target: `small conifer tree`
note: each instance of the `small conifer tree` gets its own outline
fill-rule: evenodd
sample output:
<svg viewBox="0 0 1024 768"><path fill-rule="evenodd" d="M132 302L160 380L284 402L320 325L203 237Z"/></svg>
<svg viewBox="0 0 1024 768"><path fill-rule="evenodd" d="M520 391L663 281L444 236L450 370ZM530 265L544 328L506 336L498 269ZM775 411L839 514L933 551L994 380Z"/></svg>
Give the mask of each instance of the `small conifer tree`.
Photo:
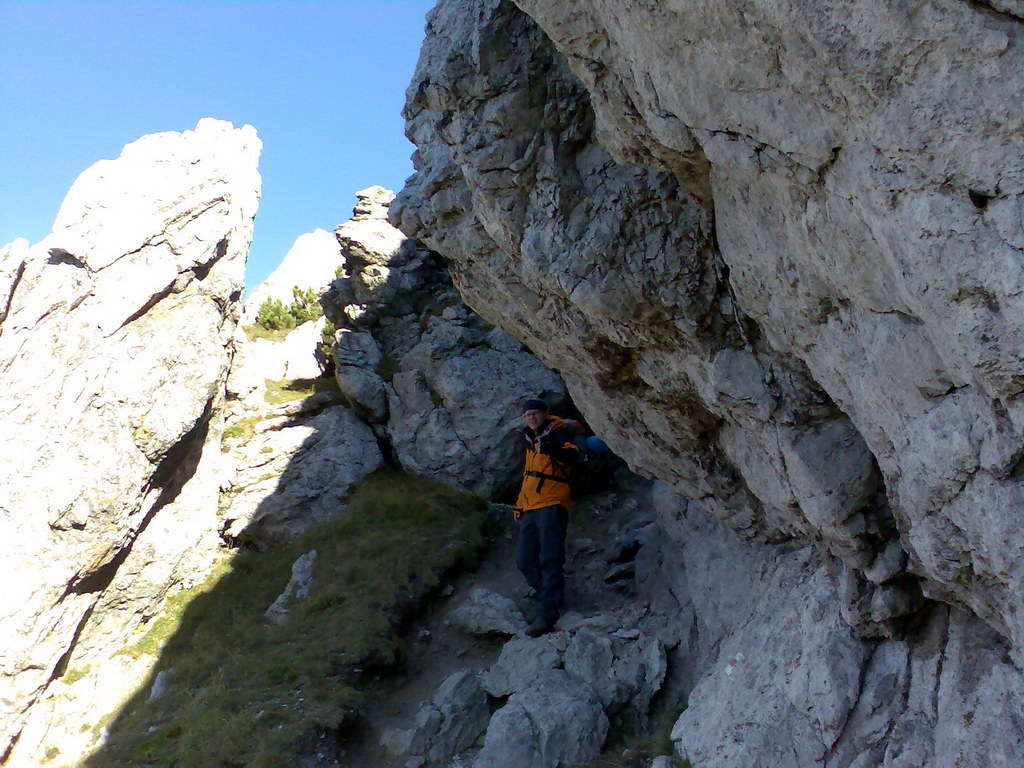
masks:
<svg viewBox="0 0 1024 768"><path fill-rule="evenodd" d="M301 289L297 286L293 286L293 300L288 310L295 320L295 325L299 325L310 320L318 319L323 313L319 300L319 295L315 288Z"/></svg>
<svg viewBox="0 0 1024 768"><path fill-rule="evenodd" d="M281 330L295 327L296 323L294 317L284 305L280 299L267 299L260 306L257 313L256 324L268 330Z"/></svg>
<svg viewBox="0 0 1024 768"><path fill-rule="evenodd" d="M291 303L286 307L280 299L267 299L260 306L257 313L256 324L268 330L277 330L290 329L308 321L318 319L323 313L319 300L318 292L313 288L302 289L294 285L292 291L293 298Z"/></svg>

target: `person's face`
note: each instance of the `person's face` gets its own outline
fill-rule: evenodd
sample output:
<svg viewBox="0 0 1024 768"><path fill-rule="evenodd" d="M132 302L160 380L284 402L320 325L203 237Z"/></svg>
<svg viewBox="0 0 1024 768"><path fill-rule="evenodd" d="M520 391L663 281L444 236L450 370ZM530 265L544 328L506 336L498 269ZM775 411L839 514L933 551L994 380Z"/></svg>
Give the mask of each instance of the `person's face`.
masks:
<svg viewBox="0 0 1024 768"><path fill-rule="evenodd" d="M534 409L524 411L523 415L526 425L535 431L543 424L547 417L547 412Z"/></svg>

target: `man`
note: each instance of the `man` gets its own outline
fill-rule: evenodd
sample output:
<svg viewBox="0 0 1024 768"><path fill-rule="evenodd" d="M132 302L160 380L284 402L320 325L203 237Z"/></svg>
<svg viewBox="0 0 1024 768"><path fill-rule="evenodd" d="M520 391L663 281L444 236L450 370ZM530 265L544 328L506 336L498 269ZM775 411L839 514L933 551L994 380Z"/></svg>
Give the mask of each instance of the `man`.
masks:
<svg viewBox="0 0 1024 768"><path fill-rule="evenodd" d="M516 565L536 594L537 613L526 632L531 636L539 636L551 631L557 621L564 597L564 577L563 570L567 521L571 503L569 480L572 467L579 461L579 448L575 445L572 435L561 419L550 415L546 403L538 398L525 401L523 414L526 425L523 432L526 443L524 475L514 514L520 525Z"/></svg>

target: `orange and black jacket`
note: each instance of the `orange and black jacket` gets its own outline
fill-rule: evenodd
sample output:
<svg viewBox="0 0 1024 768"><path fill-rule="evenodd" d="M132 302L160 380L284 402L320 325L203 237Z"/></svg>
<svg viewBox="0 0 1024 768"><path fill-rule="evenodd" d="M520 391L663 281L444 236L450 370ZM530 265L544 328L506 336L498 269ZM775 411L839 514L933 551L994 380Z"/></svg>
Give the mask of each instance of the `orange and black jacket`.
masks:
<svg viewBox="0 0 1024 768"><path fill-rule="evenodd" d="M571 501L569 480L572 468L579 462L579 448L573 441L573 436L559 417L549 417L536 433L529 427L524 428L523 433L526 444L524 474L521 490L515 507L524 512L554 505L561 505L567 510L571 510Z"/></svg>

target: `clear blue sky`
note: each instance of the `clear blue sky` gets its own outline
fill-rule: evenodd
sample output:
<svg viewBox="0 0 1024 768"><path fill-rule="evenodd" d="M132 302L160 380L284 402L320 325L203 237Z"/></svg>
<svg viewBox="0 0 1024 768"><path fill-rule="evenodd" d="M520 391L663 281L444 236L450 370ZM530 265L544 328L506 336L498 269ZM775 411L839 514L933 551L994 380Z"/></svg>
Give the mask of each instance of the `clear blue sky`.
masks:
<svg viewBox="0 0 1024 768"><path fill-rule="evenodd" d="M379 183L397 191L412 170L400 112L423 38L424 17L434 0L337 0L333 2L216 0L200 2L24 2L0 0L0 246L20 236L36 242L48 234L63 197L78 174L100 159L117 157L123 145L151 132L192 129L200 118L209 116L256 126L264 145L260 168L264 187L246 279L251 289L277 265L296 236L319 227L330 230L351 215L355 190Z"/></svg>

